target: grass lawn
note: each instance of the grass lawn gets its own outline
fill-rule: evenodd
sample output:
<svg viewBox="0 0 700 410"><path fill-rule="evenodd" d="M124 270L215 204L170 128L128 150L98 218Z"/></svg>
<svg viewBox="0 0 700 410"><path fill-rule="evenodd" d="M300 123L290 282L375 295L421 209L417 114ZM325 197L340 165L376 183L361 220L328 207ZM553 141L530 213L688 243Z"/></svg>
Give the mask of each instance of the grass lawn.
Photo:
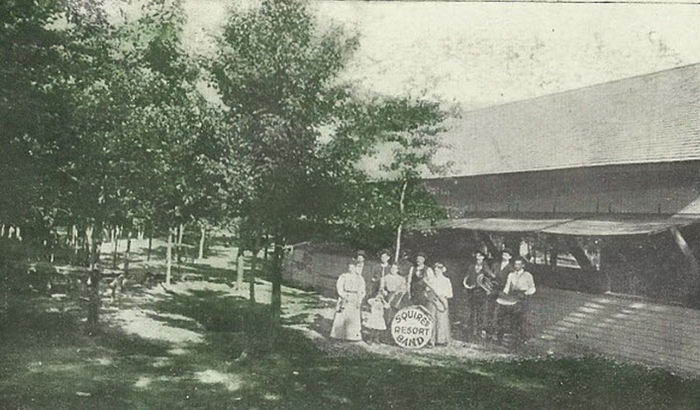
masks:
<svg viewBox="0 0 700 410"><path fill-rule="evenodd" d="M0 409L54 409L281 408L397 408L595 408L700 408L700 379L684 379L668 372L596 358L497 360L423 356L430 360L414 361L372 352L359 346L310 339L301 330L284 327L272 333L267 317L267 305L252 305L220 281L228 268L221 257L221 263L187 267L205 279L182 283L170 293L160 289L132 288L118 306L107 302L103 310L103 332L94 338L83 335L85 309L76 298L9 295L7 311L0 319ZM314 303L307 294L285 290L285 304L302 310ZM297 324L305 316L292 311L287 322ZM260 286L259 301L269 297L264 285Z"/></svg>
<svg viewBox="0 0 700 410"><path fill-rule="evenodd" d="M242 298L226 297L213 291L194 291L184 295L167 295L143 306L146 312L158 312L152 317L167 327L188 330L202 336L201 342L179 351L170 343L129 335L115 327L108 327L101 336L90 338L81 333L80 308L66 301L57 313L56 300L49 298L11 298L12 308L1 323L0 405L5 408L79 409L84 408L295 408L484 408L698 408L700 404L700 381L679 378L663 371L613 363L602 359L495 361L462 361L434 366L408 365L397 360L368 353L330 355L317 347L297 330L281 329L275 343L268 342L265 307L252 307ZM237 361L244 349L248 356Z"/></svg>

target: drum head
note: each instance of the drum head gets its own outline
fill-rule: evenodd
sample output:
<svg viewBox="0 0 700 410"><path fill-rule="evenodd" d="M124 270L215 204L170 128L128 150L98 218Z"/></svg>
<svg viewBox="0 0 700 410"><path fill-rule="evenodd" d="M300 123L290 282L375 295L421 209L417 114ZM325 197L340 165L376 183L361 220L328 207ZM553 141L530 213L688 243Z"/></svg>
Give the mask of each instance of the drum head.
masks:
<svg viewBox="0 0 700 410"><path fill-rule="evenodd" d="M391 324L391 333L394 340L398 346L409 349L418 349L424 347L430 340L434 326L434 320L428 311L423 307L419 305L413 305L400 310L395 315Z"/></svg>

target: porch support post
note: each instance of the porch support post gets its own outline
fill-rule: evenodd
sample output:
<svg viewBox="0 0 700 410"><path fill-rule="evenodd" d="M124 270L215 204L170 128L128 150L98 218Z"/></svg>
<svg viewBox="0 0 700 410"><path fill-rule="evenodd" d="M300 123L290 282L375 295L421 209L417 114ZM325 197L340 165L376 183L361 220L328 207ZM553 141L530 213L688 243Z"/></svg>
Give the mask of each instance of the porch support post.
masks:
<svg viewBox="0 0 700 410"><path fill-rule="evenodd" d="M582 270L587 271L594 271L595 269L593 265L588 257L585 252L580 245L576 240L572 238L567 241L569 246L569 250L576 260Z"/></svg>
<svg viewBox="0 0 700 410"><path fill-rule="evenodd" d="M693 275L697 278L700 274L700 265L692 250L689 246L687 242L680 232L677 227L673 226L669 228L674 240L685 257L690 266Z"/></svg>

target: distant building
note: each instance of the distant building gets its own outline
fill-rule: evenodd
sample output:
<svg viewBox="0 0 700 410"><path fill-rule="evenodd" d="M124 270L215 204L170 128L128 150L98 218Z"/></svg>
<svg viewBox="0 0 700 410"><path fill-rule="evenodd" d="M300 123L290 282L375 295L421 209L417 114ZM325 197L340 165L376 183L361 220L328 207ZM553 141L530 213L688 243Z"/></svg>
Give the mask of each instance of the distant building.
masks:
<svg viewBox="0 0 700 410"><path fill-rule="evenodd" d="M542 352L591 351L618 358L700 375L700 270L697 263L700 256L700 64L468 112L451 124L445 138L449 148L440 152L441 159L454 162L451 175L426 179L425 186L448 208L452 218L406 233L403 248L410 256L421 250L428 255L428 263L443 262L456 292L449 312L457 330L467 317L462 282L464 271L475 249L487 250L494 258L504 246L527 257L538 289L531 301L529 346ZM335 280L351 259L351 250L306 244L295 248L285 262L285 279L333 295ZM409 259L402 260L405 273Z"/></svg>
<svg viewBox="0 0 700 410"><path fill-rule="evenodd" d="M517 250L527 251L533 269L544 282L553 286L592 292L610 292L650 297L668 303L699 306L697 288L700 283L697 258L700 253L700 231L696 225L700 220L700 63L678 68L469 112L450 124L445 140L449 147L440 153L440 159L453 162L450 176L426 179L426 185L451 212L453 219L439 223L441 235L469 238L470 245L484 246L495 254L504 243ZM450 238L451 246L434 246L447 256L465 244Z"/></svg>

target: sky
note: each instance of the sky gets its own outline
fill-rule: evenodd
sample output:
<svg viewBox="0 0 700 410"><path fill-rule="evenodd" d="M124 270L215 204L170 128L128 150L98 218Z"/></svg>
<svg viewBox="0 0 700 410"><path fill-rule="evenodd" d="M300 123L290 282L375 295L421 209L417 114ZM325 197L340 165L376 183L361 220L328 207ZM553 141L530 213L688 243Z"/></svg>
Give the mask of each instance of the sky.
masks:
<svg viewBox="0 0 700 410"><path fill-rule="evenodd" d="M322 23L331 21L343 25L360 36L360 47L343 74L343 79L350 81L360 89L381 94L422 96L455 104L465 111L689 64L700 62L700 5L684 4L595 4L440 2L383 2L321 1L312 3L312 9ZM220 31L228 2L224 0L184 0L188 21L185 31L186 46L196 52L205 53L212 47L211 37Z"/></svg>

